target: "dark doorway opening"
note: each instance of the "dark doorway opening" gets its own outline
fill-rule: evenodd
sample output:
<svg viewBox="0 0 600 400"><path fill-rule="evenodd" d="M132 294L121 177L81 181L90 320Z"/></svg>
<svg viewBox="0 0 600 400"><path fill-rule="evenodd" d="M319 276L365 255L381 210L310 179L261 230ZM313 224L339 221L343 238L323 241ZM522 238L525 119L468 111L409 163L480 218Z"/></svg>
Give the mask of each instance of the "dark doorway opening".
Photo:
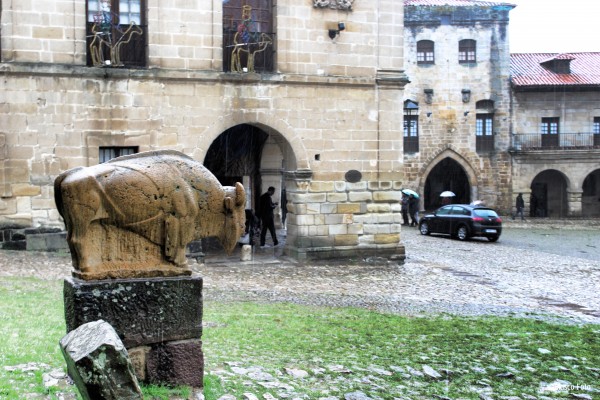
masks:
<svg viewBox="0 0 600 400"><path fill-rule="evenodd" d="M593 217L595 218L600 217L600 169L589 174L585 179L583 183L582 206L582 216L587 217Z"/></svg>
<svg viewBox="0 0 600 400"><path fill-rule="evenodd" d="M251 204L254 205L260 195L261 186L260 173L260 164L263 147L269 135L259 128L248 124L242 124L231 128L222 133L211 145L205 158L204 165L215 175L222 185L232 186L237 182L243 183L243 176L249 177L251 190L253 194L253 198Z"/></svg>
<svg viewBox="0 0 600 400"><path fill-rule="evenodd" d="M249 124L241 124L227 130L214 140L209 148L205 157L204 164L216 177L223 186L234 186L236 182L242 183L247 190L246 223L246 233L252 234L255 227L254 218L256 208L261 192L261 175L260 171L262 152L269 135L261 129ZM207 238L202 240L202 250L206 255L222 253L222 247L215 238Z"/></svg>
<svg viewBox="0 0 600 400"><path fill-rule="evenodd" d="M431 171L426 180L424 190L424 206L425 210L432 210L442 206L442 199L439 195L445 191L450 191L456 195L451 198L451 203L462 204L467 204L471 202L470 187L469 181L466 172L460 164L451 158L447 157L439 162Z"/></svg>
<svg viewBox="0 0 600 400"><path fill-rule="evenodd" d="M566 217L568 214L567 189L567 183L563 174L555 170L547 170L538 174L534 179L531 185L533 206L530 205L531 211L531 215L538 217L550 217L555 218Z"/></svg>

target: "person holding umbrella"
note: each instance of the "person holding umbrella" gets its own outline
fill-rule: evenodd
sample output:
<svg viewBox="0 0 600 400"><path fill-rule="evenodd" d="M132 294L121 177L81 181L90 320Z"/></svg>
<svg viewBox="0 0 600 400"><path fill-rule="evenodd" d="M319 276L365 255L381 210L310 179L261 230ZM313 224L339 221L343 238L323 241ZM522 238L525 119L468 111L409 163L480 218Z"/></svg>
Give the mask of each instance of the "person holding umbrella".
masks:
<svg viewBox="0 0 600 400"><path fill-rule="evenodd" d="M440 195L441 199L441 203L442 205L446 205L451 204L452 200L452 197L455 197L455 193L454 193L450 191L443 191Z"/></svg>
<svg viewBox="0 0 600 400"><path fill-rule="evenodd" d="M409 189L402 189L403 197L402 208L403 212L404 224L408 224L408 216L404 217L404 212L405 208L408 211L408 215L410 215L411 221L410 226L417 226L417 219L416 215L418 211L419 205L419 194L413 190ZM404 201L406 197L406 206Z"/></svg>
<svg viewBox="0 0 600 400"><path fill-rule="evenodd" d="M409 223L409 216L408 218L409 210L409 195L408 195L404 193L402 194L401 205L401 210L403 221L402 225L406 227Z"/></svg>
<svg viewBox="0 0 600 400"><path fill-rule="evenodd" d="M417 218L417 214L419 206L419 200L414 194L410 194L409 201L409 212L411 220L410 226L416 226L418 225Z"/></svg>

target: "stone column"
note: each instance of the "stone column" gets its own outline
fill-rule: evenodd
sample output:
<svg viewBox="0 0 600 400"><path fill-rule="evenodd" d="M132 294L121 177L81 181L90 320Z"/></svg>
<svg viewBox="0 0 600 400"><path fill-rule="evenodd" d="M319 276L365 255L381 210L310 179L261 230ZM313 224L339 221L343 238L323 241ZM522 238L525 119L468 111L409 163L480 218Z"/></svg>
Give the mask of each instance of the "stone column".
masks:
<svg viewBox="0 0 600 400"><path fill-rule="evenodd" d="M568 215L570 217L581 217L583 208L582 205L583 191L567 191Z"/></svg>
<svg viewBox="0 0 600 400"><path fill-rule="evenodd" d="M288 202L287 229L285 252L301 260L306 259L306 248L309 244L306 239L308 235L308 223L306 213L306 204L299 201L299 197L307 193L313 174L312 170L304 169L303 170L289 171L285 173L285 182Z"/></svg>

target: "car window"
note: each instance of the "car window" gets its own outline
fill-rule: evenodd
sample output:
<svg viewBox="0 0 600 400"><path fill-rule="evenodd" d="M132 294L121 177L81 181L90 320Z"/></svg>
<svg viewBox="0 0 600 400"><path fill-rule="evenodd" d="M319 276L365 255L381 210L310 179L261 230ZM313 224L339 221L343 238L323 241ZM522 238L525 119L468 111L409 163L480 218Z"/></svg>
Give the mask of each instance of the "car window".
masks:
<svg viewBox="0 0 600 400"><path fill-rule="evenodd" d="M437 210L436 215L446 215L450 214L451 208L451 207L446 206L448 207L443 207Z"/></svg>
<svg viewBox="0 0 600 400"><path fill-rule="evenodd" d="M470 215L470 214L469 210L468 210L463 207L457 206L453 206L452 211L452 215Z"/></svg>
<svg viewBox="0 0 600 400"><path fill-rule="evenodd" d="M475 209L474 212L475 215L481 217L498 217L498 215L494 210L488 209Z"/></svg>

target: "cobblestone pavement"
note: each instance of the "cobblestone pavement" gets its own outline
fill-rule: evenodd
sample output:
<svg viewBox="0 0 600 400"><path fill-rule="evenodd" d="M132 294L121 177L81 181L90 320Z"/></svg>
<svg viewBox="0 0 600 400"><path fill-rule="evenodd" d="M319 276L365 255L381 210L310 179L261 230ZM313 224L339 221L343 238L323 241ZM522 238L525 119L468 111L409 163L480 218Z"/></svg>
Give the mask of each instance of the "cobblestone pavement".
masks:
<svg viewBox="0 0 600 400"><path fill-rule="evenodd" d="M303 304L335 306L354 306L395 313L415 315L431 313L448 313L466 315L539 315L547 319L566 319L573 322L600 323L600 229L596 225L581 227L575 224L543 224L507 222L501 239L496 244L477 239L462 242L441 236L421 236L415 228L405 228L402 235L408 257L402 266L373 258L352 263L331 262L301 264L281 256L283 246L256 248L252 261L240 262L238 253L231 257L209 256L204 264L192 263L192 268L204 277L206 300L288 301ZM0 276L33 276L48 279L61 279L70 274L71 259L67 254L0 251Z"/></svg>

